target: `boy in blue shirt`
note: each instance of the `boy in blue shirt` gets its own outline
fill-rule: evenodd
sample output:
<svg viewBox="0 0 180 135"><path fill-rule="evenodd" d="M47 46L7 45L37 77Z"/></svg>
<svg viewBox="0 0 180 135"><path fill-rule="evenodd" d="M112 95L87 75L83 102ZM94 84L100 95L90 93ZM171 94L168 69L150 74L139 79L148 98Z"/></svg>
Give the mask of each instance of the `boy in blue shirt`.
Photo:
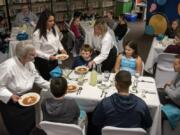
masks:
<svg viewBox="0 0 180 135"><path fill-rule="evenodd" d="M73 69L77 67L77 66L81 66L85 65L86 66L89 62L90 61L92 60L92 54L93 50L91 46L87 44L85 44L81 47L80 52L80 56L75 57L73 61L72 68Z"/></svg>

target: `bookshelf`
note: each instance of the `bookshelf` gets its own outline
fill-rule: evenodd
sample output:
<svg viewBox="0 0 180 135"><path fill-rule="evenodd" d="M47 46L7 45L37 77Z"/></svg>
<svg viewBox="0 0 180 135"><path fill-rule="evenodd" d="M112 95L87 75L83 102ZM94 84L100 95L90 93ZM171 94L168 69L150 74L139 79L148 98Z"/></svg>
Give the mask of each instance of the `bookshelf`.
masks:
<svg viewBox="0 0 180 135"><path fill-rule="evenodd" d="M0 0L0 15L4 13L6 18L8 19L9 24L9 28L11 28L11 25L13 22L17 13L20 12L21 8L21 6L23 3L27 3L32 12L37 14L37 16L45 9L49 9L54 12L56 18L56 22L61 23L67 20L70 20L74 12L77 11L85 12L88 7L92 7L95 12L100 16L102 16L104 10L114 10L115 5L114 7L115 0Z"/></svg>

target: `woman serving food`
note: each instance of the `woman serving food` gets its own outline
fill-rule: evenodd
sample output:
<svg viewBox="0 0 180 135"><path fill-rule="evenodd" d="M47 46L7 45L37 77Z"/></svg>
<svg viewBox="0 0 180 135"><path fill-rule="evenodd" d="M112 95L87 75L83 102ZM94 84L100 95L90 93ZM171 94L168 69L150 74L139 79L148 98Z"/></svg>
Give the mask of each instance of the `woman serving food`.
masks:
<svg viewBox="0 0 180 135"><path fill-rule="evenodd" d="M21 98L22 100L21 96L24 95L30 91L31 91L34 83L38 85L38 86L42 88L49 89L49 82L48 82L41 77L38 73L32 61L33 61L36 55L35 49L33 45L32 44L23 42L16 45L16 56L13 57L0 64L0 100L3 102L0 102L0 109L4 123L10 135L29 135L30 131L35 127L35 108L34 106L24 107L19 104L18 103Z"/></svg>

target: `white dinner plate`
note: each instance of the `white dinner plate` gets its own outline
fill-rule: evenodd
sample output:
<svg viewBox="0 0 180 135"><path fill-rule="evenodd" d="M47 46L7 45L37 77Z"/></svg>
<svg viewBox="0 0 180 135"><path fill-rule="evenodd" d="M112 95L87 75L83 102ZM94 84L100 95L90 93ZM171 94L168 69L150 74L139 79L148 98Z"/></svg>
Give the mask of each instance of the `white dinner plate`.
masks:
<svg viewBox="0 0 180 135"><path fill-rule="evenodd" d="M75 72L79 74L84 74L88 72L89 70L89 68L85 66L79 66L75 68Z"/></svg>
<svg viewBox="0 0 180 135"><path fill-rule="evenodd" d="M69 55L65 54L60 54L56 55L56 58L62 61L68 59L69 57Z"/></svg>
<svg viewBox="0 0 180 135"><path fill-rule="evenodd" d="M29 106L35 105L35 104L39 102L40 98L40 95L38 93L32 92L28 92L30 93L27 93L21 96L19 100L18 101L19 104L26 107Z"/></svg>
<svg viewBox="0 0 180 135"><path fill-rule="evenodd" d="M78 85L73 83L69 83L68 85L67 92L69 93L76 92L78 90L79 86Z"/></svg>

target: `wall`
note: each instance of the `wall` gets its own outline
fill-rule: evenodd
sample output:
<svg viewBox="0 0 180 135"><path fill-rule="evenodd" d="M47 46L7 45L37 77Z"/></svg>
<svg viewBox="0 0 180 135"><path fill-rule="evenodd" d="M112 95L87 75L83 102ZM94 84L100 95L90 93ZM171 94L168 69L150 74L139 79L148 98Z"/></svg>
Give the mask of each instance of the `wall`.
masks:
<svg viewBox="0 0 180 135"><path fill-rule="evenodd" d="M180 0L167 0L166 4L162 6L158 5L156 2L156 0L147 0L148 4L147 2L147 20L149 20L149 19L153 14L158 12L162 13L166 15L169 21L171 21L177 18L179 18L180 20L180 15L178 15L178 14L177 10L178 12L177 6L178 8L178 2L179 4ZM154 4L154 1L157 5L157 10L156 10L152 13L149 12L150 7L153 2Z"/></svg>

